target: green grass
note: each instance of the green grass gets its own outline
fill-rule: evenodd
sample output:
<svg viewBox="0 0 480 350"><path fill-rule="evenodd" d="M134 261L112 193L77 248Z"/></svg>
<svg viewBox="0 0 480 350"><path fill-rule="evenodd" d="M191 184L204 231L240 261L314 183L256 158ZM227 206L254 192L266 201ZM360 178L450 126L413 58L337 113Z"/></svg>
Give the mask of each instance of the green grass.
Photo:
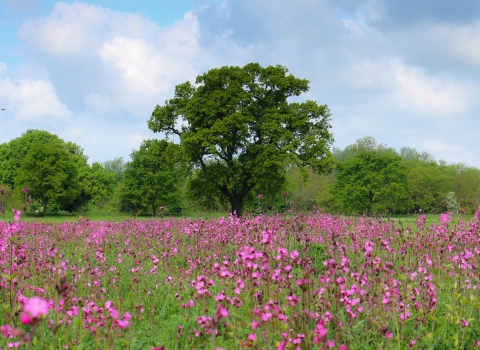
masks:
<svg viewBox="0 0 480 350"><path fill-rule="evenodd" d="M22 221L30 222L37 221L35 222L53 223L72 222L83 218L95 221L112 221L116 222L135 219L140 220L148 220L154 218L152 215L138 215L136 218L134 214L118 212L84 212L82 213L49 213L45 216L39 213L28 213L22 214ZM185 211L180 214L170 215L166 215L163 217L191 218L191 219L208 220L214 218L219 218L222 216L228 216L228 213L210 212L201 212ZM13 213L5 211L5 216L0 216L0 220L12 221L14 217ZM160 215L155 218L160 218Z"/></svg>
<svg viewBox="0 0 480 350"><path fill-rule="evenodd" d="M394 220L398 227L402 224L404 228L410 227L414 228L416 222L420 217L420 215L416 215L412 214L413 215L399 215L384 217L387 221L388 217ZM425 224L428 228L432 224L436 225L440 224L440 214L426 214L426 219ZM473 219L473 215L462 215L462 219L466 221ZM453 219L453 223L457 223L459 220L459 216L454 214Z"/></svg>
<svg viewBox="0 0 480 350"><path fill-rule="evenodd" d="M135 217L135 214L119 212L78 212L76 213L49 213L45 216L39 213L28 213L22 214L22 221L31 222L36 221L38 222L53 223L72 222L84 218L94 221L114 221L116 222L135 219L140 220L148 220L153 218L152 216L143 214ZM218 219L223 216L228 216L227 212L207 212L185 211L179 214L167 215L163 217L188 218L198 220L208 220L213 218ZM420 216L413 214L409 215L397 215L385 216L384 219L394 219L398 227L402 224L404 228L410 227L414 228L416 222ZM440 224L439 220L440 214L426 214L426 226L433 224ZM7 222L13 220L13 214L6 210L5 213L5 218ZM471 220L474 215L463 215L463 220ZM453 223L458 222L458 215L454 215ZM1 215L0 220L4 219ZM157 215L157 218L162 217Z"/></svg>

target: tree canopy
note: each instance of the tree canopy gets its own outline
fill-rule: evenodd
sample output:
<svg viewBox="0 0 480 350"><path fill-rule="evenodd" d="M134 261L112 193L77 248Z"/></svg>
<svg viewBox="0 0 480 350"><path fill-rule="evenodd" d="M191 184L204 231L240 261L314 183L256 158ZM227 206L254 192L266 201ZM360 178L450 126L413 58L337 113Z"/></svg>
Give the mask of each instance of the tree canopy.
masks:
<svg viewBox="0 0 480 350"><path fill-rule="evenodd" d="M378 153L384 153L397 154L395 149L388 147L383 144L377 144L376 140L372 137L368 136L363 138L357 139L355 143L347 146L344 150L334 147L333 150L333 155L336 161L343 161L347 159L355 157L363 152L374 151Z"/></svg>
<svg viewBox="0 0 480 350"><path fill-rule="evenodd" d="M179 162L180 156L179 146L165 140L144 140L139 149L133 152L131 156L132 160L126 164L122 194L122 209L126 211L135 211L140 210L145 211L150 210L153 215L156 215L160 206L178 206L181 202L179 190L180 183L184 177L185 170Z"/></svg>
<svg viewBox="0 0 480 350"><path fill-rule="evenodd" d="M213 69L197 77L195 86L188 82L176 86L174 97L161 106L156 106L148 123L150 129L156 132L164 132L168 136L173 135L179 140L186 158L198 168L203 182L214 184L215 192L229 200L233 212L240 216L245 197L253 190L259 193L263 191L279 192L285 181L286 166L291 163L300 166L308 165L317 171L322 171L330 164L331 158L330 146L333 141L329 121L330 113L327 105L318 105L315 101L289 102L288 99L308 91L308 81L289 74L287 68L280 66L261 67L258 63L250 63L243 67L224 67ZM204 192L206 196L212 195Z"/></svg>
<svg viewBox="0 0 480 350"><path fill-rule="evenodd" d="M453 181L440 166L434 164L432 165L422 166L422 165L411 168L408 174L408 178L411 188L410 195L414 209L421 209L425 212L438 212L446 209L446 196L453 188Z"/></svg>
<svg viewBox="0 0 480 350"><path fill-rule="evenodd" d="M43 213L46 214L48 202L53 201L60 203L70 203L77 197L80 192L80 185L78 182L78 169L72 156L66 149L53 144L34 143L30 145L29 150L25 158L21 161L16 180L16 184L22 187L29 187L31 196L40 200L43 206Z"/></svg>
<svg viewBox="0 0 480 350"><path fill-rule="evenodd" d="M108 171L115 174L117 184L123 180L125 168L125 163L123 157L118 157L111 160L108 160L102 163L102 166Z"/></svg>
<svg viewBox="0 0 480 350"><path fill-rule="evenodd" d="M71 142L68 149L65 142L56 135L43 130L29 129L23 134L7 143L2 144L0 148L0 182L4 184L8 185L12 188L16 188L16 178L21 165L22 160L25 158L30 150L32 144L36 143L37 144L50 145L63 148L66 150L70 149L77 152L82 149Z"/></svg>
<svg viewBox="0 0 480 350"><path fill-rule="evenodd" d="M404 204L408 196L408 186L406 169L400 156L389 153L378 153L375 151L367 151L359 153L356 157L347 159L338 165L338 176L333 187L334 193L342 201L345 210L353 212L370 214L374 210L384 210L388 207L398 207Z"/></svg>

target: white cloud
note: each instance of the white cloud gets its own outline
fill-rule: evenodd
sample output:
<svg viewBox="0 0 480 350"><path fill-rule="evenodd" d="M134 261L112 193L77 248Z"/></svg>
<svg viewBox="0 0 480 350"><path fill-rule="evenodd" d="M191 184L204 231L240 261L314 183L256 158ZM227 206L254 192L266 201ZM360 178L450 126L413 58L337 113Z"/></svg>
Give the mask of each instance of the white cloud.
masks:
<svg viewBox="0 0 480 350"><path fill-rule="evenodd" d="M171 87L173 80L193 78L195 72L185 59L174 54L170 54L157 51L154 46L140 39L133 39L125 37L115 37L112 41L105 43L100 51L100 55L103 61L113 64L121 73L129 90L136 92L140 92L146 95L157 95L167 90Z"/></svg>
<svg viewBox="0 0 480 350"><path fill-rule="evenodd" d="M395 87L395 82L392 76L391 63L387 60L365 59L354 59L343 67L344 68L338 70L338 74L333 84L352 87L352 88L364 90L393 90Z"/></svg>
<svg viewBox="0 0 480 350"><path fill-rule="evenodd" d="M102 45L102 41L115 35L124 34L135 36L151 36L155 37L158 27L147 19L137 15L115 11L95 5L90 5L79 2L68 4L57 2L54 6L52 13L44 18L35 18L27 20L23 23L18 32L19 37L24 40L32 47L50 56L82 56L95 53L96 49Z"/></svg>
<svg viewBox="0 0 480 350"><path fill-rule="evenodd" d="M459 59L470 65L476 67L480 67L480 20L469 25L456 25L440 24L429 28L426 32L426 37L435 47L436 51L447 52L453 59Z"/></svg>
<svg viewBox="0 0 480 350"><path fill-rule="evenodd" d="M8 77L0 77L0 102L13 114L16 121L24 121L39 122L52 125L60 121L64 121L73 115L59 100L56 94L55 88L48 82L41 80L22 79L20 80L12 80ZM6 71L6 65L0 65L0 70Z"/></svg>
<svg viewBox="0 0 480 350"><path fill-rule="evenodd" d="M193 80L197 74L195 67L202 63L200 48L197 41L198 29L198 21L192 13L186 13L183 19L175 22L167 28L161 28L142 16L114 11L98 6L75 2L70 5L60 2L55 5L51 14L43 18L29 20L24 23L19 31L19 36L33 49L40 52L49 69L52 82L58 84L69 90L70 102L83 106L85 111L107 115L128 114L135 117L148 118L155 105L173 97L174 86L187 80ZM64 77L68 71L69 81Z"/></svg>
<svg viewBox="0 0 480 350"><path fill-rule="evenodd" d="M434 117L441 115L447 115L460 112L466 109L468 104L468 92L466 88L452 79L441 77L429 77L422 69L408 66L398 61L392 61L392 70L393 76L398 85L396 96L400 106L407 109L412 109L423 114L429 114Z"/></svg>

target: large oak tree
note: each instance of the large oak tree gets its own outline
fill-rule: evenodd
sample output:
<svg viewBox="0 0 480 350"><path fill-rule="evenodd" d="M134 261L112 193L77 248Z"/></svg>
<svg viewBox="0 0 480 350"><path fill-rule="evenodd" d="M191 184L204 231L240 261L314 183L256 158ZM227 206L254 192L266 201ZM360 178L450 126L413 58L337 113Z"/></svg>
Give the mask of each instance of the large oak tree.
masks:
<svg viewBox="0 0 480 350"><path fill-rule="evenodd" d="M330 132L329 111L327 105L318 105L315 101L290 102L289 98L308 91L308 81L289 74L287 68L280 66L269 66L265 68L256 63L250 63L243 67L227 66L211 70L197 78L194 86L189 82L176 86L174 98L167 100L163 106L156 106L148 123L150 129L156 132L165 132L167 136L174 135L179 141L187 158L199 168L202 181L212 184L217 193L226 197L231 205L232 211L241 216L243 200L252 189L272 191L282 190L280 185L285 181L286 164L309 166L318 171L323 170L331 161L330 145L334 141ZM210 191L211 187L207 185L206 190Z"/></svg>

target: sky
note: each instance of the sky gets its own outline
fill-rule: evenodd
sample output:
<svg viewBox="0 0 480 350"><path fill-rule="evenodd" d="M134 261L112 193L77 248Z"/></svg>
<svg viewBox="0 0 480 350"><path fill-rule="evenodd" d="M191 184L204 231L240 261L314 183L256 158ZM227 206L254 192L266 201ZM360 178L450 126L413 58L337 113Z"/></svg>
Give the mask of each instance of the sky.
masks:
<svg viewBox="0 0 480 350"><path fill-rule="evenodd" d="M438 160L480 167L480 1L474 0L139 0L54 1L50 0L0 0L0 109L0 143L7 142L30 129L46 130L81 146L92 161L104 161L122 156L127 161L131 152L145 139L163 137L148 130L147 123L155 106L173 97L174 87L214 68L224 66L242 66L256 61L264 66L280 64L296 77L310 80L310 90L299 98L329 105L335 147L342 148L367 135L392 148L410 147L430 153Z"/></svg>

